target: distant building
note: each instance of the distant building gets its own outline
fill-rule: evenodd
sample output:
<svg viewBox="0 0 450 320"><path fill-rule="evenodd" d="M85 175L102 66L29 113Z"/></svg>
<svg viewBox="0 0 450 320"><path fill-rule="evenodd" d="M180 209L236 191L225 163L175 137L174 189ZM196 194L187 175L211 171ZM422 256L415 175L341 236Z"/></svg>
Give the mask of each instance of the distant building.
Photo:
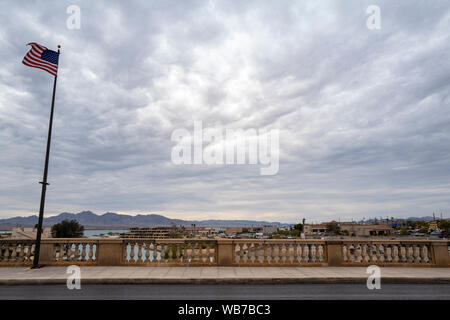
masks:
<svg viewBox="0 0 450 320"><path fill-rule="evenodd" d="M130 228L128 232L126 233L121 234L121 238L136 238L157 239L163 239L170 238L172 234L176 232L176 229L172 227L132 227L134 228Z"/></svg>
<svg viewBox="0 0 450 320"><path fill-rule="evenodd" d="M348 231L349 235L352 236L362 237L369 236L388 236L393 234L393 227L386 225L379 225L371 224L373 225L353 224L341 224L340 227L341 231Z"/></svg>
<svg viewBox="0 0 450 320"><path fill-rule="evenodd" d="M33 228L26 228L16 227L18 228L13 228L11 234L10 239L36 239L37 231L37 229ZM43 229L42 238L50 238L52 237L51 232L51 227L47 227Z"/></svg>
<svg viewBox="0 0 450 320"><path fill-rule="evenodd" d="M439 229L439 222L441 221L430 221L429 224L429 230L435 230Z"/></svg>
<svg viewBox="0 0 450 320"><path fill-rule="evenodd" d="M239 227L228 227L227 229L226 227L225 233L228 235L239 233L242 233L243 232L243 228Z"/></svg>
<svg viewBox="0 0 450 320"><path fill-rule="evenodd" d="M305 224L304 227L303 232L306 234L316 234L323 233L327 232L327 226L322 224Z"/></svg>
<svg viewBox="0 0 450 320"><path fill-rule="evenodd" d="M274 226L263 226L262 230L260 231L265 235L269 235L278 231L278 227Z"/></svg>

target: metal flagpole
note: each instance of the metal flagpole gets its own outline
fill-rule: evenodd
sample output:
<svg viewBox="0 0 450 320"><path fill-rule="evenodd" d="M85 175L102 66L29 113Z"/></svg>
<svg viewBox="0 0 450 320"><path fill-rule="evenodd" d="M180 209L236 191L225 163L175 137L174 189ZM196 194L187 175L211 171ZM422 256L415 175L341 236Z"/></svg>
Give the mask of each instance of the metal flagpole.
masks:
<svg viewBox="0 0 450 320"><path fill-rule="evenodd" d="M43 219L45 202L46 189L48 184L47 179L49 159L51 140L52 129L54 109L55 93L57 79L57 75L55 75L54 80L51 108L49 124L47 144L46 151L45 164L43 176L43 181L41 182L42 186L40 205L39 216L37 230L36 240L35 245L34 258L32 268L39 268L39 262L40 246L42 230ZM58 61L59 63L60 46L58 44Z"/></svg>

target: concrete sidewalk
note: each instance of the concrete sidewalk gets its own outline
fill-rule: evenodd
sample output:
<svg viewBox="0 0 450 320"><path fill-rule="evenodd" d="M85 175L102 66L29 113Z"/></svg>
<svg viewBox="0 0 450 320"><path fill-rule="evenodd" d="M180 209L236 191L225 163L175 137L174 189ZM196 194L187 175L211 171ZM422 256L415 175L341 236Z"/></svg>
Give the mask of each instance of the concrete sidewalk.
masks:
<svg viewBox="0 0 450 320"><path fill-rule="evenodd" d="M83 266L81 270L81 282L87 284L158 284L169 283L173 284L216 283L228 283L237 284L250 283L254 284L287 283L365 283L369 275L364 267L127 267L111 267ZM66 272L68 267L47 266L39 269L31 269L27 267L0 267L0 285L37 284L58 284L65 283L69 275ZM450 268L417 268L387 267L381 269L381 278L383 283L443 283L450 284Z"/></svg>

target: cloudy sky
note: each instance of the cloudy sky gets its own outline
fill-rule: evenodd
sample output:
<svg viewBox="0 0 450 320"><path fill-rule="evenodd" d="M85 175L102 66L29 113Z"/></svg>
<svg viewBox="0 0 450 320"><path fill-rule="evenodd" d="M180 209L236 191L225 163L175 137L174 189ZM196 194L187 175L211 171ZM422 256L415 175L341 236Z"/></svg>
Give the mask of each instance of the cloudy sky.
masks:
<svg viewBox="0 0 450 320"><path fill-rule="evenodd" d="M53 79L46 72L21 65L29 41L37 42L54 50L59 43L61 51L46 209L46 214L84 211L130 213L158 213L172 218L195 219L261 219L293 223L304 217L309 221L395 216L400 217L450 214L450 3L446 1L340 1L73 1L0 1L0 218L36 214L38 209ZM260 176L259 165L176 165L171 162L172 132L180 127L192 130L194 121L202 121L204 127L279 129L280 161L278 175ZM381 30L368 29L366 7L374 4L380 7ZM80 30L67 28L67 8L77 4L82 12Z"/></svg>

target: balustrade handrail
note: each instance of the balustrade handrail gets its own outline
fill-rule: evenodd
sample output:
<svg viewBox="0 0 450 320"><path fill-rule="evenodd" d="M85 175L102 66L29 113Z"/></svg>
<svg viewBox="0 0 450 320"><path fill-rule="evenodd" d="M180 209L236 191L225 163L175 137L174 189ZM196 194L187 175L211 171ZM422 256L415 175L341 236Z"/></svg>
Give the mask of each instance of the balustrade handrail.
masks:
<svg viewBox="0 0 450 320"><path fill-rule="evenodd" d="M49 265L68 264L111 265L191 265L199 264L208 265L293 265L309 265L313 263L332 266L363 265L369 263L384 265L399 265L406 266L421 265L449 267L450 263L449 250L450 240L446 239L433 240L417 239L366 239L362 238L346 239L218 239L168 238L149 239L143 238L46 238L41 240L41 262ZM2 238L0 242L0 265L26 265L30 263L34 252L34 239L10 239ZM133 247L133 261L123 255Z"/></svg>

